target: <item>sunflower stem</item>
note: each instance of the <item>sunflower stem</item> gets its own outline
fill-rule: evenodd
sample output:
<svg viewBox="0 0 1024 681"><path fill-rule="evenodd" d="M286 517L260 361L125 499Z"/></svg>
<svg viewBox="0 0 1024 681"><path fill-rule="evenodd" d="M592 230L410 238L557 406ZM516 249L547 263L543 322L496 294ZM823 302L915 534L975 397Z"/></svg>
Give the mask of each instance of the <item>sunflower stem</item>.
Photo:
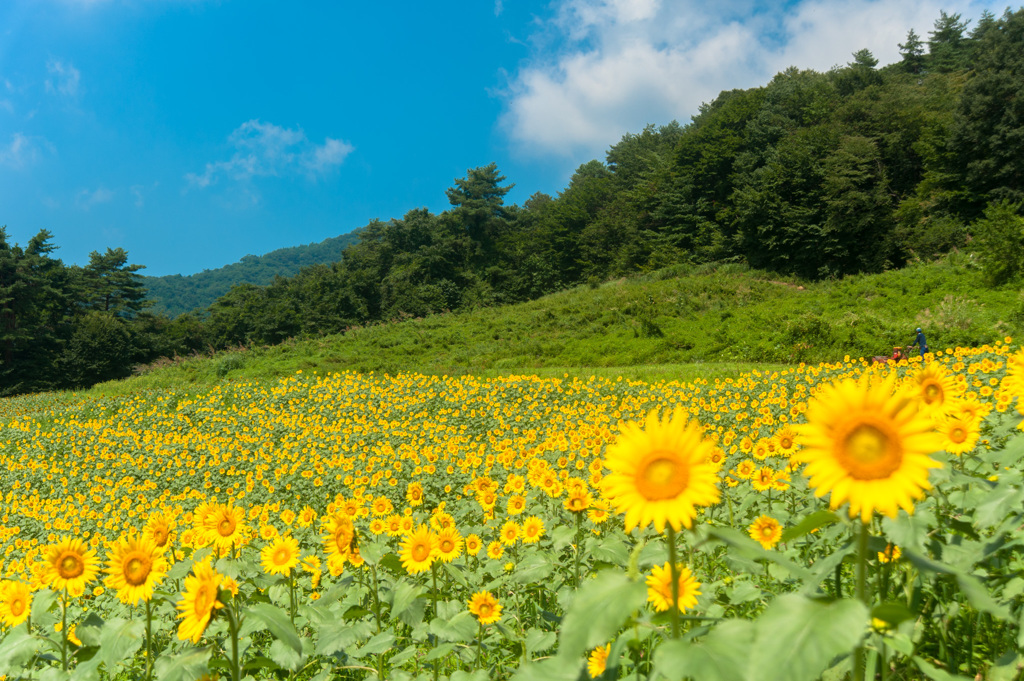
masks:
<svg viewBox="0 0 1024 681"><path fill-rule="evenodd" d="M582 520L581 521L582 513L575 513L576 519L576 534L575 557L575 585L578 590L580 586L580 562L582 550L581 544L582 538L581 536Z"/></svg>
<svg viewBox="0 0 1024 681"><path fill-rule="evenodd" d="M376 633L381 633L381 625L380 610L379 593L377 573L375 565L370 564L370 568L373 581L373 604L376 626Z"/></svg>
<svg viewBox="0 0 1024 681"><path fill-rule="evenodd" d="M231 640L232 656L231 667L232 681L240 681L241 677L239 664L238 641L239 625L235 610L234 598L231 604L226 610L229 622L229 631Z"/></svg>
<svg viewBox="0 0 1024 681"><path fill-rule="evenodd" d="M860 523L857 538L857 554L855 592L856 598L870 608L866 592L866 571L868 539L870 534L869 527L866 523ZM865 672L865 650L862 641L859 641L854 650L854 670L853 681L863 681Z"/></svg>
<svg viewBox="0 0 1024 681"><path fill-rule="evenodd" d="M145 678L149 681L152 677L152 658L151 641L152 637L151 626L152 619L151 608L151 601L146 598L146 673Z"/></svg>
<svg viewBox="0 0 1024 681"><path fill-rule="evenodd" d="M62 636L62 646L61 650L62 658L62 666L65 673L68 669L67 649L68 641L67 618L68 596L66 586L63 591L62 606L62 626L61 630Z"/></svg>
<svg viewBox="0 0 1024 681"><path fill-rule="evenodd" d="M671 629L671 635L673 639L679 639L679 610L678 606L679 598L679 568L677 562L676 539L676 533L671 524L667 524L667 530L671 585L672 605L670 609Z"/></svg>

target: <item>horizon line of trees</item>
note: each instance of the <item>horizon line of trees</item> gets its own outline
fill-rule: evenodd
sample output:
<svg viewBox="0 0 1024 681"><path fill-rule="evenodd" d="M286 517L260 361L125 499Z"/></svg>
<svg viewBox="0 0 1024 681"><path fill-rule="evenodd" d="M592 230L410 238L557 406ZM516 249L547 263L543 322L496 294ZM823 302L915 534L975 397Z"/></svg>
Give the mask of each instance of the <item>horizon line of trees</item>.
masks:
<svg viewBox="0 0 1024 681"><path fill-rule="evenodd" d="M724 91L684 126L676 122L625 135L605 156L581 165L557 197L537 192L520 206L503 203L510 186L495 164L469 170L446 191L452 208L439 214L415 208L399 219L375 220L361 229L339 262L308 267L264 286L238 284L203 311L170 319L146 312L141 299L126 303L141 287L138 266L97 257L96 269L121 286L112 293L115 310L99 310L95 276L52 260L48 234L22 250L0 238L0 334L0 394L89 383L128 374L132 362L244 344L276 344L290 337L335 333L352 326L449 310L522 302L568 287L680 263L744 261L755 267L812 280L883 271L970 245L983 257L989 282L995 285L1017 280L1024 269L1024 8L997 18L986 11L971 31L959 15L942 12L925 42L911 30L900 47L901 61L881 69L868 50L857 51L849 64L824 73L790 67L759 88ZM127 334L126 349L108 363L86 365L85 348L119 347L103 339ZM36 297L11 296L4 263L14 258ZM25 351L25 332L41 327L48 341ZM47 285L63 295L41 294Z"/></svg>

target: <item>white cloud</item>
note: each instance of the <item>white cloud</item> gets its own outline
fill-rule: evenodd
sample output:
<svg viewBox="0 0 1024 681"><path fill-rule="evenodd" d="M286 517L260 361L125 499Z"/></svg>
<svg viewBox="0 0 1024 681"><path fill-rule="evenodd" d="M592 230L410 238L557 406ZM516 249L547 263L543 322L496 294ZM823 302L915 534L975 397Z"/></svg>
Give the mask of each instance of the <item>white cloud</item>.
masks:
<svg viewBox="0 0 1024 681"><path fill-rule="evenodd" d="M639 132L647 123L687 122L703 102L711 101L723 90L759 86L790 65L822 71L852 61L852 52L867 47L883 65L899 60L898 43L903 42L910 27L926 38L941 9L975 19L987 7L998 15L1002 8L992 0L925 0L914 3L883 0L803 0L789 5L743 0L709 3L686 0L560 0L555 7L554 19L532 39L539 52L515 74L505 94L507 107L500 122L517 149L527 154L582 159L599 157L626 132Z"/></svg>
<svg viewBox="0 0 1024 681"><path fill-rule="evenodd" d="M21 169L36 162L45 150L52 150L52 146L43 138L28 136L18 132L12 135L9 143L0 147L0 165L15 169Z"/></svg>
<svg viewBox="0 0 1024 681"><path fill-rule="evenodd" d="M79 209L87 211L93 207L100 204L110 202L114 197L114 192L103 187L99 187L94 190L83 189L76 193L75 198L75 204Z"/></svg>
<svg viewBox="0 0 1024 681"><path fill-rule="evenodd" d="M322 145L313 144L301 129L289 129L256 120L251 120L244 123L229 136L229 141L235 151L229 160L207 163L202 173L189 173L185 176L188 183L194 187L204 188L216 183L222 177L243 182L255 177L278 176L305 172L312 175L324 173L341 164L354 147L349 143L327 137Z"/></svg>
<svg viewBox="0 0 1024 681"><path fill-rule="evenodd" d="M45 88L48 93L59 94L70 97L76 97L80 89L81 73L70 62L66 63L62 61L51 59L47 64L47 70L54 78L45 80Z"/></svg>

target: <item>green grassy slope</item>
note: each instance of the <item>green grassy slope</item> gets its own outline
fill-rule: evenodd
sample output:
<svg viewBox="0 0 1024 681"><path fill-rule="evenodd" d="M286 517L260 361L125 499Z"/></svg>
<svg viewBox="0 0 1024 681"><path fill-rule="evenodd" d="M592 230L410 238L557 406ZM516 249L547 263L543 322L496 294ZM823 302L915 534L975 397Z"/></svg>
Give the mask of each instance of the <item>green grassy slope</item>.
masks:
<svg viewBox="0 0 1024 681"><path fill-rule="evenodd" d="M447 314L353 329L344 334L167 363L126 381L97 387L100 393L182 383L205 383L223 379L270 377L299 371L372 371L491 375L517 373L622 375L629 378L677 380L734 375L753 367L888 354L893 346L911 343L916 325L924 327L932 349L976 345L1024 332L1024 299L1017 289L985 289L970 257L956 255L941 261L877 275L854 276L838 281L804 283L733 265L717 267L675 267L594 287L580 287L520 305Z"/></svg>

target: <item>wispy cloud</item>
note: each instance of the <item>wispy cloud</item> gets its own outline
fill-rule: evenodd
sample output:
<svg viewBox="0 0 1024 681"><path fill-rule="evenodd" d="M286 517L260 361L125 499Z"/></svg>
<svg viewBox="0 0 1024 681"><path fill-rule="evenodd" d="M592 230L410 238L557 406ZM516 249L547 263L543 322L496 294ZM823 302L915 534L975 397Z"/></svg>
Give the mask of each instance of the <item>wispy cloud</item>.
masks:
<svg viewBox="0 0 1024 681"><path fill-rule="evenodd" d="M244 123L231 134L228 141L235 150L230 159L207 163L202 173L189 173L184 177L190 186L204 188L216 183L221 177L245 183L255 177L281 176L305 173L312 177L329 171L340 164L355 149L350 143L327 137L322 145L313 144L300 128L290 129L255 120L251 120Z"/></svg>
<svg viewBox="0 0 1024 681"><path fill-rule="evenodd" d="M19 170L35 163L41 156L44 150L52 151L52 145L43 138L24 135L23 133L17 132L12 135L9 143L0 147L0 165Z"/></svg>
<svg viewBox="0 0 1024 681"><path fill-rule="evenodd" d="M94 190L83 189L76 193L75 198L75 204L79 209L87 211L97 205L110 202L114 197L114 192L103 187L100 187Z"/></svg>
<svg viewBox="0 0 1024 681"><path fill-rule="evenodd" d="M798 0L794 3L731 0L710 4L693 0L556 0L554 19L538 30L531 42L538 48L532 60L514 75L506 92L506 110L500 122L517 148L537 156L598 157L625 133L639 130L648 123L686 122L704 102L714 99L721 90L759 86L790 65L823 71L851 60L851 53L866 47L884 64L899 60L898 47L911 27L925 37L942 9L975 18L986 6L999 14L1000 6L992 0L924 0L913 3L895 3L884 0Z"/></svg>
<svg viewBox="0 0 1024 681"><path fill-rule="evenodd" d="M47 64L47 70L51 77L44 82L47 93L63 95L69 97L76 97L79 93L81 81L81 73L70 62L66 63L60 60L51 59Z"/></svg>

